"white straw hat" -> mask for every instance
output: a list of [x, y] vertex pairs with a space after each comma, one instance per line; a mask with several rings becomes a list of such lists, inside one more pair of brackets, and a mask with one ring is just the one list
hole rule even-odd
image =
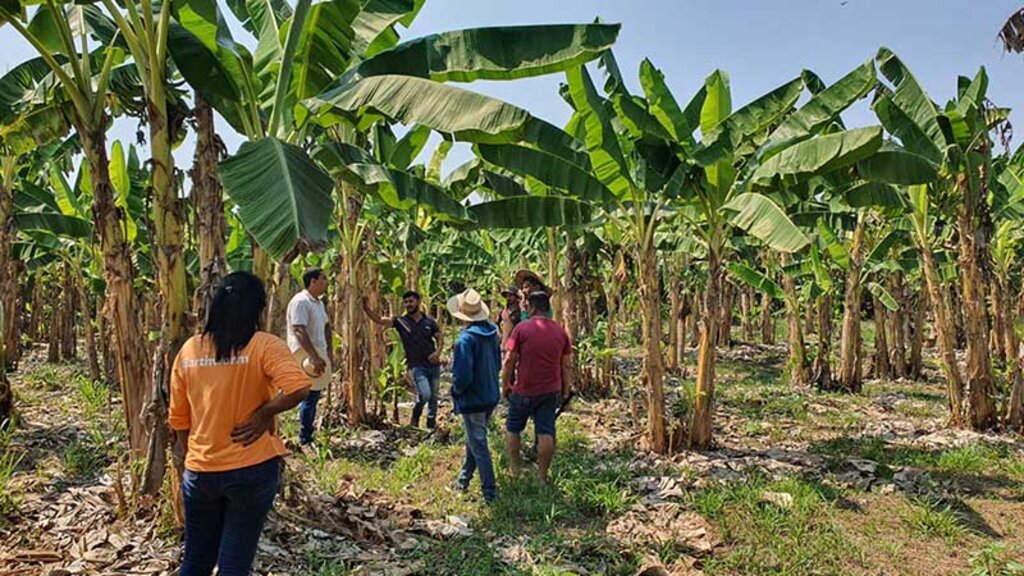
[[490, 314], [489, 308], [483, 300], [482, 296], [476, 291], [471, 288], [449, 299], [447, 303], [447, 307], [450, 314], [454, 317], [461, 320], [469, 322], [475, 322], [488, 319]]

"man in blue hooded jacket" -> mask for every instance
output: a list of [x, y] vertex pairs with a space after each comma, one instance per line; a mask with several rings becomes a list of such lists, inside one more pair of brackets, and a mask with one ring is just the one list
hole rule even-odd
[[481, 295], [471, 288], [450, 299], [447, 304], [450, 314], [464, 325], [453, 349], [451, 392], [456, 414], [462, 414], [466, 439], [466, 453], [461, 471], [456, 482], [456, 490], [466, 491], [475, 472], [479, 471], [484, 500], [491, 503], [497, 496], [494, 468], [487, 441], [490, 416], [500, 399], [499, 383], [498, 379], [501, 362], [500, 340], [497, 327], [488, 320], [490, 312]]

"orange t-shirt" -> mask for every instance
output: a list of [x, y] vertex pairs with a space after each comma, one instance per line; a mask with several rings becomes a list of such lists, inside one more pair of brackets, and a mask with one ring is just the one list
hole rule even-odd
[[175, 361], [172, 372], [169, 423], [172, 430], [190, 430], [185, 466], [188, 470], [202, 472], [213, 472], [238, 469], [258, 464], [288, 453], [276, 432], [277, 426], [248, 447], [231, 440], [231, 432], [235, 426], [246, 421], [258, 407], [274, 398], [279, 393], [290, 394], [311, 386], [310, 377], [302, 370], [283, 341], [269, 333], [257, 332], [246, 347], [234, 357], [217, 363], [212, 339], [194, 335], [185, 343]]

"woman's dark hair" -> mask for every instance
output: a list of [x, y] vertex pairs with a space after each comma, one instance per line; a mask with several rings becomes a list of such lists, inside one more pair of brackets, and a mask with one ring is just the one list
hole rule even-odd
[[253, 274], [246, 272], [235, 272], [225, 277], [220, 284], [211, 302], [203, 332], [203, 337], [211, 337], [214, 344], [216, 360], [221, 361], [229, 359], [246, 347], [257, 330], [261, 328], [262, 314], [267, 302], [266, 292], [261, 280]]

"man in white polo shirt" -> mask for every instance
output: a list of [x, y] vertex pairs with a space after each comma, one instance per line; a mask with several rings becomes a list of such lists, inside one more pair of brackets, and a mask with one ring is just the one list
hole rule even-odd
[[[308, 396], [299, 404], [300, 428], [300, 445], [304, 446], [312, 443], [316, 408], [323, 389], [329, 384], [332, 372], [328, 345], [330, 336], [329, 320], [325, 305], [319, 298], [326, 293], [328, 280], [326, 276], [320, 268], [313, 267], [305, 270], [302, 277], [305, 289], [294, 296], [289, 303], [287, 311], [287, 343], [299, 364], [306, 368], [312, 379], [312, 386]], [[309, 368], [302, 363], [309, 358]]]

